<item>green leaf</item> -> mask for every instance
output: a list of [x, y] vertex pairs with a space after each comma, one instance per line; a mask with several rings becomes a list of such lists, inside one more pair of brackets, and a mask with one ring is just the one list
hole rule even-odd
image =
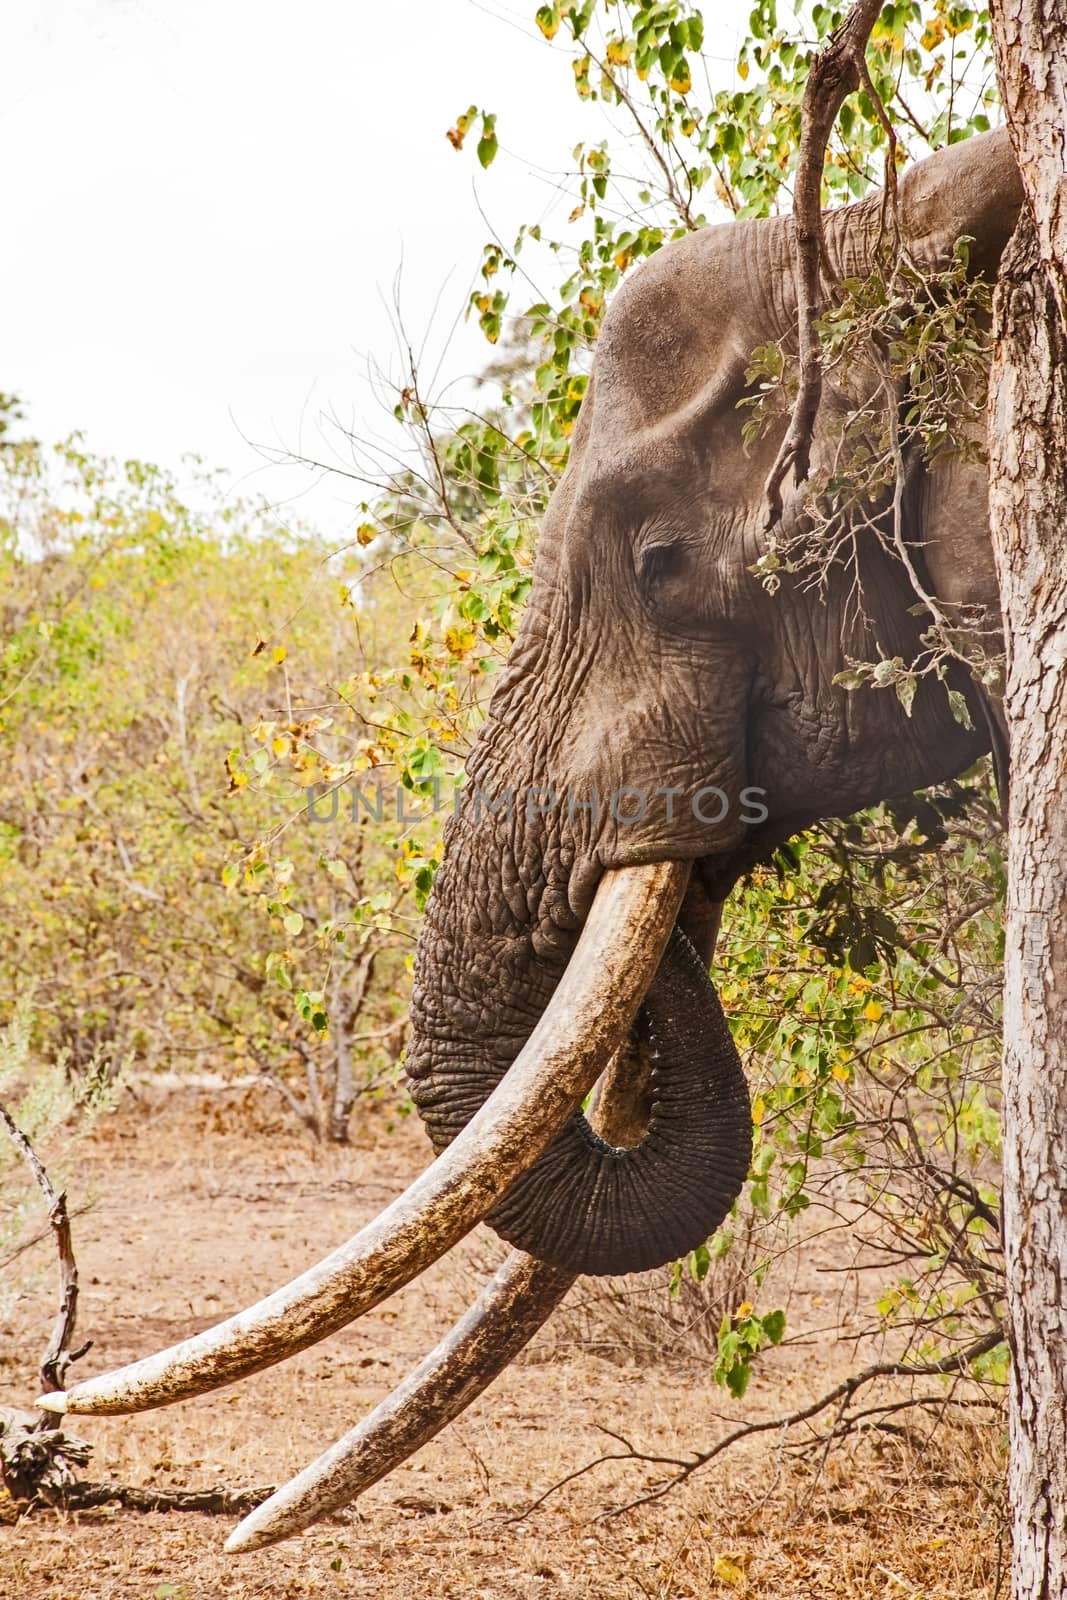
[[833, 683], [849, 691], [853, 691], [863, 686], [869, 676], [869, 669], [859, 668], [850, 669], [834, 674]]
[[911, 717], [913, 704], [917, 687], [918, 679], [914, 674], [907, 674], [897, 680], [895, 687], [897, 696], [907, 716]]
[[483, 169], [488, 169], [498, 152], [498, 142], [495, 130], [496, 115], [483, 112], [482, 121], [483, 132], [477, 146], [477, 157]]
[[535, 20], [539, 29], [545, 38], [550, 41], [554, 38], [559, 29], [561, 17], [559, 4], [541, 5], [535, 13]]
[[749, 1385], [752, 1374], [752, 1367], [750, 1362], [739, 1362], [728, 1370], [725, 1377], [726, 1386], [735, 1399], [743, 1399]]
[[948, 689], [947, 693], [951, 712], [956, 722], [969, 731], [973, 730], [974, 726], [965, 696], [958, 690]]
[[776, 1346], [780, 1344], [784, 1335], [786, 1326], [786, 1314], [784, 1310], [778, 1309], [764, 1315], [762, 1319], [763, 1332], [770, 1344]]

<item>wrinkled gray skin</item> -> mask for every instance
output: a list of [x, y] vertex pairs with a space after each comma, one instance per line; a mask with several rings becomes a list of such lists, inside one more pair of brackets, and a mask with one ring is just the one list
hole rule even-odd
[[[955, 776], [989, 748], [999, 715], [961, 671], [956, 684], [970, 703], [974, 732], [952, 718], [943, 687], [923, 681], [908, 719], [893, 691], [847, 693], [832, 681], [850, 659], [914, 658], [924, 623], [903, 566], [869, 532], [858, 544], [863, 606], [856, 606], [852, 573], [839, 569], [822, 595], [789, 582], [771, 596], [750, 569], [767, 548], [763, 487], [785, 425], [746, 452], [740, 439], [746, 367], [755, 346], [796, 336], [792, 219], [769, 219], [704, 229], [664, 248], [620, 289], [603, 327], [569, 465], [544, 521], [531, 600], [469, 769], [471, 786], [492, 802], [513, 790], [512, 815], [470, 814], [452, 824], [419, 946], [409, 1069], [413, 1093], [438, 1149], [456, 1135], [515, 1056], [552, 994], [605, 869], [671, 858], [695, 863], [681, 922], [707, 964], [720, 903], [743, 870], [801, 827]], [[616, 1271], [680, 1253], [663, 1214], [690, 1206], [695, 1183], [683, 1128], [656, 1144], [653, 1174], [636, 1193], [626, 1187], [636, 1151], [608, 1151], [570, 1129], [570, 1153], [493, 1219], [507, 1238], [544, 1259], [585, 1271]], [[946, 264], [960, 235], [973, 236], [972, 268], [991, 275], [1014, 225], [1022, 194], [1005, 135], [1000, 132], [946, 149], [910, 170], [900, 183], [903, 224], [914, 257], [932, 269]], [[985, 470], [957, 462], [933, 472], [909, 462], [906, 530], [930, 590], [947, 603], [983, 606], [994, 625], [1000, 613], [987, 523]], [[712, 986], [659, 1004], [686, 1021], [677, 1055], [706, 1054], [707, 1096], [722, 1107], [729, 1193], [710, 1202], [695, 1228], [710, 1232], [743, 1182], [749, 1122]], [[826, 215], [826, 255], [839, 277], [865, 275], [880, 234], [881, 195]], [[831, 456], [835, 417], [853, 401], [826, 390], [811, 456], [815, 475]], [[651, 797], [644, 820], [620, 824], [606, 800], [625, 785]], [[707, 824], [693, 816], [692, 795], [715, 784], [731, 801], [722, 822]], [[780, 539], [797, 529], [800, 497], [789, 480]], [[765, 790], [766, 821], [753, 827], [744, 789]], [[656, 1065], [662, 1080], [674, 1066], [661, 1049]], [[601, 796], [599, 816], [579, 804]], [[599, 1160], [595, 1182], [580, 1169]]]

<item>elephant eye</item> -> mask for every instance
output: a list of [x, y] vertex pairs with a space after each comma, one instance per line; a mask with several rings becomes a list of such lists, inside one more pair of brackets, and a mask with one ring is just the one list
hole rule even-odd
[[654, 598], [656, 590], [665, 582], [680, 575], [684, 564], [684, 553], [678, 545], [662, 543], [648, 546], [639, 557], [638, 580], [644, 594], [649, 598]]

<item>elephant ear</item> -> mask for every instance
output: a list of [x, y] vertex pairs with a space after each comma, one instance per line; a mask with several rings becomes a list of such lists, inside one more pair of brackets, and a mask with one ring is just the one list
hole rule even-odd
[[[970, 268], [976, 273], [994, 277], [1002, 253], [1012, 235], [1024, 197], [1021, 180], [1006, 127], [945, 147], [907, 169], [898, 183], [898, 220], [908, 252], [920, 270], [940, 271], [950, 263], [958, 240], [970, 239]], [[865, 277], [875, 269], [884, 234], [882, 190], [855, 205], [825, 214], [826, 253], [840, 276]]]

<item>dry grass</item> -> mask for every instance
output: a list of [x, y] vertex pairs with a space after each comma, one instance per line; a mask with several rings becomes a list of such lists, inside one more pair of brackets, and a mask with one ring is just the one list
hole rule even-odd
[[[741, 1407], [714, 1388], [707, 1375], [706, 1341], [729, 1282], [671, 1304], [642, 1278], [610, 1289], [581, 1285], [520, 1362], [452, 1428], [361, 1501], [359, 1509], [284, 1546], [234, 1561], [220, 1555], [228, 1520], [176, 1514], [38, 1513], [0, 1531], [0, 1596], [52, 1600], [260, 1600], [355, 1591], [371, 1600], [566, 1597], [575, 1600], [685, 1600], [735, 1594], [743, 1600], [814, 1600], [840, 1596], [924, 1600], [993, 1600], [1003, 1562], [1000, 1429], [958, 1416], [905, 1413], [896, 1432], [863, 1432], [824, 1458], [820, 1448], [799, 1459], [775, 1432], [748, 1441], [666, 1498], [606, 1520], [603, 1514], [656, 1481], [653, 1468], [609, 1461], [556, 1491], [536, 1513], [522, 1514], [549, 1486], [615, 1446], [598, 1425], [620, 1429], [644, 1450], [675, 1455], [702, 1446], [745, 1417], [772, 1416], [818, 1394], [866, 1356], [856, 1345], [824, 1338], [826, 1283], [815, 1254], [790, 1287], [790, 1323], [798, 1337], [764, 1361]], [[356, 1150], [317, 1152], [273, 1118], [273, 1105], [177, 1094], [109, 1119], [94, 1135], [83, 1170], [98, 1203], [75, 1227], [84, 1285], [83, 1329], [98, 1345], [84, 1365], [93, 1371], [189, 1332], [297, 1270], [381, 1206], [426, 1158], [420, 1134], [408, 1123], [386, 1135], [382, 1114], [368, 1119]], [[387, 1391], [461, 1310], [498, 1247], [482, 1235], [349, 1331], [238, 1388], [144, 1417], [85, 1419], [78, 1426], [97, 1446], [94, 1474], [142, 1484], [269, 1482], [295, 1470]], [[52, 1309], [51, 1261], [40, 1246], [18, 1260], [37, 1267], [0, 1349], [0, 1400], [25, 1404]]]

